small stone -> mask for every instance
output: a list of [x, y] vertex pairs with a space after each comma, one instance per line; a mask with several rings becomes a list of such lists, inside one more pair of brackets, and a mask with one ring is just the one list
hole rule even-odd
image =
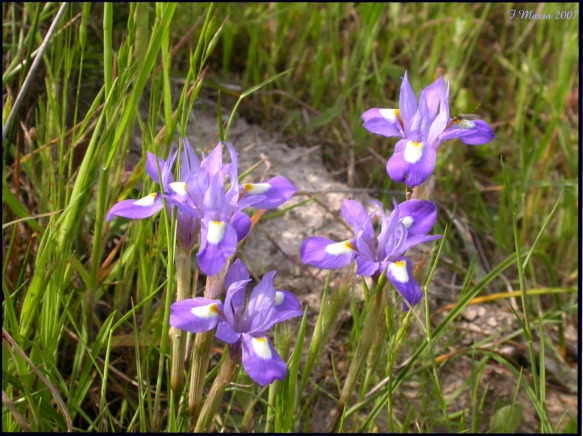
[[468, 321], [471, 322], [481, 316], [485, 313], [485, 308], [479, 306], [477, 307], [469, 307], [464, 311], [463, 318]]
[[493, 316], [490, 317], [486, 320], [488, 321], [486, 321], [489, 326], [493, 327], [497, 327], [498, 323], [495, 317]]

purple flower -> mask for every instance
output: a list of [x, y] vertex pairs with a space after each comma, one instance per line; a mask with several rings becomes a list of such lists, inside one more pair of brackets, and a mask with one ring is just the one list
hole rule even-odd
[[388, 161], [386, 167], [388, 175], [395, 181], [404, 182], [410, 187], [418, 186], [430, 176], [435, 166], [436, 152], [441, 142], [448, 139], [457, 138], [468, 144], [477, 145], [487, 143], [495, 137], [492, 129], [483, 121], [465, 122], [468, 120], [450, 119], [448, 106], [449, 88], [441, 77], [422, 91], [418, 102], [405, 74], [401, 87], [399, 109], [389, 109], [373, 108], [362, 114], [363, 126], [371, 132], [388, 137], [397, 136], [403, 138], [396, 143], [394, 153]]
[[[172, 168], [177, 156], [177, 151], [171, 151], [167, 162], [148, 151], [146, 163], [146, 170], [151, 179], [161, 185], [166, 201], [173, 206], [186, 201], [187, 193], [184, 181], [191, 170], [199, 167], [200, 164], [187, 140], [184, 138], [184, 148], [181, 158], [181, 165], [180, 177], [181, 181], [175, 182], [172, 173]], [[107, 221], [117, 216], [134, 219], [143, 219], [153, 215], [163, 208], [162, 194], [160, 192], [150, 194], [138, 200], [124, 200], [114, 205], [108, 214]], [[178, 240], [185, 249], [191, 249], [195, 242], [195, 235], [197, 231], [197, 222], [190, 217], [177, 210], [177, 228]], [[158, 176], [158, 167], [160, 168], [161, 184]]]
[[[156, 159], [160, 167], [164, 196], [168, 204], [176, 207], [178, 239], [182, 246], [190, 250], [196, 241], [196, 237], [200, 232], [200, 248], [197, 256], [200, 268], [206, 275], [213, 275], [221, 271], [228, 259], [234, 254], [238, 242], [246, 236], [251, 226], [251, 219], [241, 210], [250, 205], [265, 209], [277, 207], [289, 199], [297, 191], [285, 177], [276, 177], [264, 183], [240, 185], [238, 181], [237, 154], [229, 144], [224, 144], [230, 154], [230, 163], [223, 164], [223, 144], [219, 142], [209, 155], [199, 161], [188, 141], [184, 138], [184, 149], [181, 157], [180, 182], [173, 182], [172, 168], [177, 152], [171, 152], [169, 159], [165, 161], [148, 152], [146, 169], [151, 178], [158, 183]], [[108, 221], [115, 215], [129, 218], [140, 219], [151, 216], [163, 208], [161, 193], [154, 193], [138, 200], [125, 200], [113, 206], [108, 216]]]
[[[342, 207], [342, 214], [353, 230], [354, 237], [338, 243], [324, 238], [306, 238], [301, 248], [301, 258], [303, 263], [325, 269], [336, 269], [344, 267], [356, 260], [357, 274], [377, 279], [384, 271], [397, 290], [411, 306], [416, 305], [423, 295], [413, 276], [411, 260], [404, 256], [406, 250], [419, 243], [439, 239], [442, 235], [427, 235], [434, 225], [437, 215], [436, 207], [433, 202], [422, 200], [410, 200], [398, 205], [394, 199], [394, 211], [387, 217], [380, 202], [374, 202], [380, 210], [381, 229], [379, 235], [375, 235], [372, 224], [373, 213], [369, 215], [361, 204], [353, 200], [344, 200]], [[404, 310], [408, 307], [405, 303]]]
[[226, 296], [224, 304], [219, 300], [211, 300], [198, 297], [177, 302], [171, 305], [170, 323], [173, 327], [193, 333], [205, 332], [217, 327], [215, 336], [228, 344], [231, 354], [242, 353], [243, 366], [248, 375], [257, 383], [262, 386], [272, 383], [275, 379], [284, 380], [287, 373], [287, 365], [277, 353], [266, 333], [275, 325], [290, 318], [303, 315], [299, 301], [290, 292], [283, 290], [274, 290], [272, 281], [276, 271], [268, 272], [251, 293], [246, 305], [246, 285], [250, 281], [248, 270], [240, 260], [236, 260], [228, 270], [225, 280]]

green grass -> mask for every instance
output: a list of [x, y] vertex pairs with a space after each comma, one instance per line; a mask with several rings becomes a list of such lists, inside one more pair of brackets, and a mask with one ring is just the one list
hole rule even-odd
[[[173, 278], [175, 223], [162, 213], [157, 220], [104, 222], [107, 212], [117, 200], [140, 197], [158, 189], [144, 174], [146, 151], [165, 157], [176, 136], [186, 133], [186, 123], [197, 97], [219, 93], [225, 116], [236, 113], [298, 145], [320, 144], [325, 163], [332, 171], [347, 169], [340, 178], [351, 187], [404, 192], [401, 186], [389, 180], [380, 159], [390, 157], [395, 142], [369, 133], [361, 125], [360, 114], [372, 107], [394, 107], [405, 70], [417, 93], [440, 73], [450, 82], [451, 113], [478, 113], [494, 127], [497, 138], [487, 146], [470, 147], [452, 140], [440, 147], [431, 198], [440, 206], [436, 233], [448, 232], [425, 262], [425, 291], [435, 276], [454, 278], [460, 295], [447, 315], [433, 319], [428, 299], [409, 317], [401, 312], [399, 299], [390, 300], [376, 345], [342, 416], [343, 431], [510, 431], [517, 426], [551, 433], [573, 427], [570, 413], [560, 422], [548, 414], [550, 382], [543, 363], [547, 357], [566, 369], [575, 364], [567, 346], [569, 331], [577, 327], [578, 173], [578, 19], [554, 20], [555, 11], [576, 11], [576, 4], [512, 4], [252, 3], [68, 4], [37, 65], [37, 53], [62, 4], [58, 3], [3, 3], [3, 213], [3, 414], [2, 431], [66, 431], [69, 426], [78, 431], [187, 431], [187, 404], [170, 402], [170, 354], [168, 317], [176, 286]], [[322, 297], [324, 310], [313, 323], [306, 319], [299, 336], [279, 328], [276, 344], [289, 359], [290, 377], [267, 388], [254, 387], [243, 372], [228, 390], [214, 428], [229, 431], [299, 431], [317, 423], [317, 408], [335, 409], [352, 353], [356, 350], [368, 310], [347, 295], [346, 281], [339, 289], [327, 288]], [[477, 297], [519, 290], [516, 314], [519, 326], [503, 342], [524, 340], [528, 350], [518, 369], [490, 343], [465, 347], [458, 326], [461, 312]], [[491, 419], [482, 415], [491, 402], [481, 382], [492, 367], [505, 372], [512, 382], [513, 395], [507, 404], [497, 404]], [[471, 361], [471, 380], [451, 394], [441, 379], [458, 358]], [[124, 172], [124, 159], [134, 135], [141, 136], [141, 159], [131, 175]], [[508, 10], [525, 8], [552, 14], [549, 20], [510, 20]], [[330, 353], [331, 367], [324, 375], [322, 351], [333, 331], [344, 352]], [[537, 417], [534, 423], [517, 422], [518, 398], [526, 397]], [[335, 322], [342, 308], [352, 310], [351, 323]], [[403, 393], [412, 384], [423, 394], [414, 401]], [[465, 393], [472, 401], [463, 410], [455, 400]], [[511, 307], [502, 296], [495, 301], [508, 312]], [[10, 112], [17, 102], [21, 105], [8, 126]], [[228, 139], [230, 120], [221, 133]], [[388, 194], [379, 199], [391, 208]]]

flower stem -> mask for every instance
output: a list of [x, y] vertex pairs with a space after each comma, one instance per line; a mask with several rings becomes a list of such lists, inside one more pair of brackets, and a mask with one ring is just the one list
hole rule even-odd
[[[210, 353], [210, 349], [214, 336], [214, 330], [196, 334], [193, 348], [192, 359], [192, 367], [189, 391], [189, 397], [188, 406], [191, 424], [195, 422], [200, 411], [204, 382], [208, 367]], [[204, 293], [204, 297], [208, 299], [219, 299], [224, 283], [224, 279], [230, 262], [226, 262], [224, 268], [218, 274], [207, 277]]]
[[222, 365], [219, 373], [215, 379], [201, 411], [194, 430], [196, 432], [207, 432], [214, 416], [217, 410], [226, 388], [232, 381], [236, 373], [239, 359], [231, 356], [230, 352], [228, 352], [225, 360]]
[[375, 299], [372, 303], [362, 332], [361, 340], [358, 344], [353, 358], [349, 368], [347, 377], [344, 384], [336, 410], [327, 432], [333, 433], [342, 415], [348, 399], [351, 394], [358, 375], [366, 360], [368, 354], [375, 341], [379, 326], [384, 324], [381, 321], [388, 298], [384, 289], [386, 282], [386, 277], [383, 272], [377, 284]]
[[[177, 405], [181, 396], [184, 384], [184, 365], [186, 338], [187, 333], [179, 329], [172, 328], [171, 334], [172, 338], [171, 384], [174, 400]], [[180, 301], [189, 297], [189, 293], [191, 281], [191, 251], [183, 249], [180, 244], [177, 244], [175, 259], [177, 283], [177, 292], [176, 301]]]

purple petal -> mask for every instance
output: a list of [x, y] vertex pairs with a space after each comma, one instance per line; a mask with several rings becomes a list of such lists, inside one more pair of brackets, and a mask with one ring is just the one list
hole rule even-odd
[[206, 192], [208, 188], [210, 183], [210, 179], [208, 173], [205, 168], [199, 168], [198, 170], [194, 171], [187, 177], [186, 181], [188, 194], [192, 201], [197, 206], [202, 209]]
[[161, 174], [165, 164], [165, 160], [157, 156], [150, 152], [147, 152], [146, 166], [146, 170], [151, 179], [157, 183], [160, 184], [158, 177], [158, 168], [156, 162], [157, 159], [158, 163]]
[[408, 124], [416, 112], [418, 106], [416, 97], [408, 80], [406, 71], [401, 85], [400, 96], [400, 102], [399, 104], [400, 116], [404, 123], [404, 124]]
[[485, 121], [481, 120], [475, 120], [470, 122], [475, 126], [471, 129], [468, 129], [471, 133], [467, 135], [460, 137], [459, 140], [464, 143], [470, 145], [482, 145], [487, 143], [491, 141], [495, 138], [495, 134], [489, 125]]
[[236, 152], [232, 146], [228, 143], [224, 143], [229, 153], [231, 161], [230, 163], [222, 168], [228, 172], [224, 176], [228, 176], [230, 185], [229, 189], [226, 194], [226, 198], [227, 202], [233, 210], [237, 207], [237, 204], [241, 195], [239, 183], [238, 178], [238, 156]]
[[[395, 261], [388, 262], [387, 272], [387, 276], [397, 290], [405, 299], [409, 304], [412, 307], [419, 302], [423, 295], [413, 276], [412, 265], [411, 261], [407, 258], [403, 257]], [[407, 310], [408, 308], [406, 304], [403, 305], [403, 310]]]
[[238, 241], [241, 241], [248, 234], [252, 224], [249, 216], [242, 212], [235, 212], [231, 220], [231, 225], [236, 229], [237, 237]]
[[171, 305], [170, 320], [170, 325], [178, 329], [194, 333], [198, 333], [208, 331], [216, 327], [219, 321], [223, 320], [222, 311], [223, 313], [223, 304], [218, 300], [214, 300], [198, 297], [198, 298], [182, 300]]
[[180, 181], [186, 181], [188, 175], [194, 171], [198, 170], [200, 166], [200, 162], [187, 138], [183, 138], [183, 151], [181, 156]]
[[358, 201], [344, 199], [342, 206], [342, 214], [353, 230], [355, 237], [355, 242], [357, 250], [362, 254], [368, 257], [374, 256], [375, 234], [372, 225], [372, 213], [370, 216]]
[[237, 332], [232, 328], [228, 322], [220, 322], [217, 327], [215, 334], [215, 338], [216, 337], [222, 341], [229, 344], [233, 344], [237, 342], [241, 337], [241, 333]]
[[378, 134], [386, 137], [401, 136], [403, 135], [400, 125], [398, 115], [399, 117], [399, 110], [389, 109], [373, 108], [362, 114], [363, 123], [363, 127], [372, 133]]
[[249, 281], [249, 272], [246, 266], [240, 259], [236, 259], [231, 265], [228, 270], [225, 277], [225, 287], [228, 292], [231, 285], [236, 282], [245, 281]]
[[208, 188], [205, 193], [204, 198], [203, 206], [206, 216], [225, 216], [227, 209], [227, 203], [222, 179], [219, 173], [216, 173], [211, 179]]
[[211, 177], [220, 172], [222, 165], [223, 167], [222, 160], [222, 144], [220, 141], [217, 145], [206, 158], [202, 160], [201, 166], [203, 166]]
[[275, 305], [275, 290], [273, 287], [273, 278], [277, 271], [270, 271], [264, 275], [262, 279], [254, 288], [250, 296], [244, 316], [246, 324], [250, 325], [253, 318], [260, 313], [269, 311]]
[[[458, 139], [472, 134], [472, 130], [459, 128], [456, 128], [454, 123], [440, 135], [438, 140], [438, 144], [444, 141], [452, 139]], [[452, 123], [451, 119], [449, 123]]]
[[449, 84], [447, 88], [443, 87], [442, 92], [441, 98], [439, 102], [439, 114], [434, 120], [429, 129], [427, 137], [427, 143], [434, 148], [438, 149], [440, 136], [446, 128], [449, 121], [449, 109], [448, 104], [449, 88]]
[[370, 229], [372, 230], [372, 225], [370, 223], [369, 216], [364, 207], [357, 201], [348, 199], [344, 199], [342, 203], [341, 211], [343, 216], [348, 223], [352, 228], [354, 233], [356, 233], [368, 222], [370, 225]]
[[237, 244], [237, 232], [229, 223], [222, 221], [213, 221], [206, 218], [201, 221], [201, 244], [199, 252], [197, 256], [200, 269], [207, 275], [211, 276], [220, 272], [229, 258], [234, 254]]
[[366, 277], [372, 276], [380, 270], [380, 262], [368, 260], [363, 257], [359, 256], [356, 259], [356, 266], [357, 264], [356, 273], [359, 275]]
[[199, 232], [200, 228], [200, 219], [190, 216], [179, 210], [177, 210], [177, 238], [179, 243], [185, 250], [190, 251], [194, 245], [196, 241], [196, 237]]
[[[414, 199], [403, 202], [399, 206], [399, 219], [406, 227], [410, 235], [423, 234], [429, 233], [433, 227], [437, 218], [437, 208], [434, 202], [426, 200], [420, 200]], [[390, 219], [394, 217], [395, 211], [390, 214]]]
[[296, 298], [294, 294], [286, 290], [276, 290], [275, 295], [274, 301], [275, 303], [274, 308], [278, 311], [284, 311], [301, 310], [301, 305], [297, 298]]
[[442, 99], [445, 94], [445, 82], [441, 76], [431, 84], [426, 87], [422, 92], [426, 100], [427, 105], [429, 114], [429, 117], [433, 119], [437, 115]]
[[392, 179], [398, 182], [404, 182], [410, 187], [418, 186], [426, 180], [432, 173], [435, 166], [436, 154], [434, 148], [426, 144], [420, 143], [416, 143], [406, 140], [402, 140], [398, 142], [393, 155], [387, 163], [387, 172]]
[[242, 359], [243, 367], [252, 380], [262, 386], [270, 384], [276, 379], [283, 381], [287, 374], [287, 365], [277, 353], [271, 342], [267, 337], [263, 336], [256, 338], [247, 334], [243, 334], [242, 345]]
[[303, 311], [299, 302], [295, 296], [291, 292], [283, 290], [275, 291], [275, 294], [273, 304], [265, 311], [254, 317], [247, 332], [251, 334], [259, 334], [267, 331], [277, 324], [293, 317], [301, 316], [303, 315]]
[[242, 318], [245, 307], [246, 288], [248, 283], [252, 280], [248, 279], [242, 279], [242, 280], [230, 283], [227, 289], [224, 307], [224, 315], [231, 328], [238, 332], [239, 329], [239, 322]]
[[398, 182], [404, 182], [409, 164], [405, 161], [403, 157], [403, 153], [405, 149], [405, 146], [408, 141], [409, 140], [405, 138], [397, 142], [395, 149], [393, 154], [387, 162], [386, 169], [389, 176], [394, 180]]
[[338, 243], [325, 238], [317, 237], [311, 237], [304, 240], [300, 251], [302, 263], [324, 269], [337, 269], [342, 268], [350, 264], [356, 256], [356, 251], [349, 240]]
[[287, 178], [281, 176], [277, 176], [263, 183], [250, 184], [252, 183], [242, 185], [243, 190], [247, 196], [262, 195], [264, 199], [253, 204], [254, 207], [258, 209], [272, 209], [277, 207], [284, 203], [298, 191], [289, 181]]
[[420, 235], [415, 235], [411, 237], [408, 237], [404, 246], [402, 249], [402, 253], [403, 253], [410, 248], [418, 244], [434, 240], [438, 240], [443, 236], [441, 235], [430, 235], [418, 234]]
[[143, 219], [152, 216], [163, 208], [163, 202], [159, 193], [153, 193], [138, 200], [127, 199], [117, 203], [113, 206], [109, 212], [106, 220], [109, 221], [115, 216], [133, 219]]

